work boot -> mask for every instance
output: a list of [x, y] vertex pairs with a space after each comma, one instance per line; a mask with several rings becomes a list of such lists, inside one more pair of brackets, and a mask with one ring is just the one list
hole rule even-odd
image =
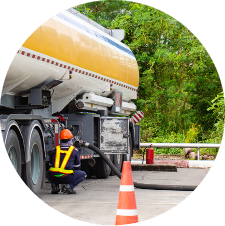
[[76, 191], [71, 188], [69, 184], [63, 184], [61, 190], [63, 193], [72, 194], [76, 194]]
[[51, 194], [59, 194], [57, 193], [61, 190], [60, 189], [58, 184], [54, 184], [53, 183], [52, 188]]
[[61, 184], [61, 192], [65, 193], [64, 192], [64, 189], [66, 184]]
[[69, 186], [69, 184], [61, 184], [61, 192], [66, 193], [66, 189], [67, 190], [66, 186]]

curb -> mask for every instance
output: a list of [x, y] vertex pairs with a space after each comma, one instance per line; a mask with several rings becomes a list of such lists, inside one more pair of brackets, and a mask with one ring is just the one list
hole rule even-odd
[[189, 168], [211, 168], [213, 165], [215, 161], [216, 160], [196, 160], [198, 161], [194, 160], [189, 160]]
[[168, 171], [177, 172], [177, 167], [176, 165], [156, 164], [131, 164], [132, 170], [133, 171]]
[[189, 168], [189, 161], [185, 160], [154, 160], [154, 164], [164, 164], [169, 165], [173, 164], [177, 166], [177, 168]]
[[[211, 168], [213, 165], [215, 161], [216, 160], [154, 160], [154, 164], [147, 164], [150, 165], [174, 165], [178, 168], [203, 168], [201, 169], [207, 168]], [[131, 163], [133, 164], [144, 165], [146, 164], [146, 161], [143, 162], [143, 164], [142, 164], [142, 160], [132, 160]]]

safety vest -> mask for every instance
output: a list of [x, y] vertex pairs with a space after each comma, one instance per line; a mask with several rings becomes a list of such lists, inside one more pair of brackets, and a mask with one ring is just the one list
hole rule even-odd
[[[56, 149], [55, 164], [53, 168], [52, 166], [49, 170], [53, 172], [57, 172], [66, 174], [70, 174], [73, 173], [73, 170], [65, 170], [65, 168], [70, 157], [73, 151], [74, 147], [72, 146], [67, 150], [61, 150], [60, 146], [57, 146]], [[61, 153], [65, 153], [65, 156], [62, 162], [61, 167], [59, 167], [60, 161], [60, 157]]]

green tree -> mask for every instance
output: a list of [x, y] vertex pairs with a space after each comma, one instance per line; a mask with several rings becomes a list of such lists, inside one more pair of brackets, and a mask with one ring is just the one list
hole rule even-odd
[[124, 28], [126, 35], [124, 41], [131, 49], [135, 55], [139, 66], [140, 74], [139, 99], [136, 103], [145, 113], [145, 115], [153, 120], [156, 120], [162, 129], [171, 131], [187, 130], [192, 123], [201, 124], [205, 130], [212, 128], [214, 117], [206, 110], [210, 105], [210, 101], [215, 93], [222, 90], [220, 80], [215, 67], [210, 57], [205, 49], [195, 36], [185, 27], [173, 18], [162, 12], [153, 8], [135, 3], [130, 3], [131, 9], [123, 15], [119, 15], [112, 23], [112, 28]]
[[220, 92], [211, 102], [211, 106], [206, 110], [211, 111], [212, 111], [214, 116], [215, 121], [214, 126], [214, 133], [213, 135], [217, 137], [222, 137], [224, 128], [225, 116], [225, 107], [224, 96], [223, 92]]
[[141, 123], [141, 128], [146, 137], [149, 136], [153, 138], [160, 135], [171, 134], [171, 132], [178, 132], [184, 136], [194, 125], [198, 125], [199, 131], [196, 140], [201, 141], [204, 133], [209, 133], [214, 127], [215, 116], [212, 112], [207, 110], [211, 105], [211, 101], [218, 93], [222, 92], [222, 86], [217, 72], [212, 60], [204, 47], [194, 35], [184, 26], [179, 22], [170, 16], [154, 8], [145, 5], [132, 2], [122, 1], [114, 1], [111, 0], [88, 3], [79, 6], [75, 8], [103, 26], [112, 29], [125, 29], [125, 36], [123, 42], [130, 47], [136, 58], [140, 71], [139, 97], [135, 102], [138, 109], [142, 110], [145, 114], [145, 118]]
[[122, 0], [105, 0], [101, 1], [92, 2], [73, 7], [77, 10], [84, 14], [88, 17], [105, 27], [107, 28], [110, 27], [112, 21], [116, 18], [118, 14], [124, 14], [129, 6], [130, 2], [129, 2]]

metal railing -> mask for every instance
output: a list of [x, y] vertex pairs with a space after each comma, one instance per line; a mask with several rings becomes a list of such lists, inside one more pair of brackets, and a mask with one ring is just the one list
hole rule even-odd
[[200, 158], [200, 148], [220, 148], [221, 144], [216, 144], [198, 143], [140, 143], [140, 147], [145, 148], [149, 147], [164, 148], [197, 148], [197, 160], [201, 159]]

